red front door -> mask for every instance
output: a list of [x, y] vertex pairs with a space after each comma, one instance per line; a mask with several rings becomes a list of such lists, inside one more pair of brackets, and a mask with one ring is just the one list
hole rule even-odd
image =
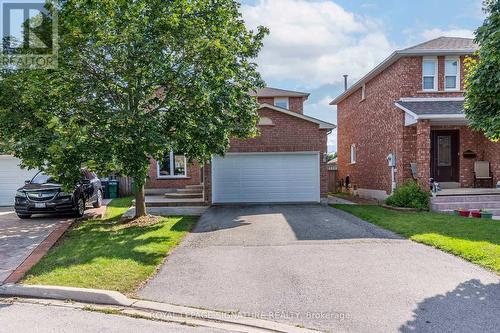
[[435, 131], [431, 131], [431, 177], [440, 182], [459, 182], [459, 130], [437, 130]]

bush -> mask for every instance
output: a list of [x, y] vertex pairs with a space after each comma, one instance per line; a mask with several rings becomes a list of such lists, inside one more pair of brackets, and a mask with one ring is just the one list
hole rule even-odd
[[398, 207], [412, 208], [423, 209], [428, 209], [429, 199], [429, 194], [423, 190], [421, 188], [415, 181], [411, 180], [406, 182], [402, 185], [396, 188], [393, 194], [389, 197], [385, 201], [387, 205]]

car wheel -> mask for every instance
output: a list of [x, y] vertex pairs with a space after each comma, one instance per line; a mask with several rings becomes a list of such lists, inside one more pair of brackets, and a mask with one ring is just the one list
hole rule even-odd
[[80, 197], [77, 202], [77, 204], [75, 208], [76, 209], [75, 212], [76, 217], [81, 217], [84, 215], [85, 209], [85, 202], [83, 198], [84, 197]]
[[31, 215], [29, 214], [17, 214], [17, 216], [21, 219], [27, 219], [31, 218]]
[[102, 192], [103, 191], [99, 190], [98, 189], [97, 198], [96, 202], [93, 203], [93, 207], [96, 208], [100, 208], [102, 205]]

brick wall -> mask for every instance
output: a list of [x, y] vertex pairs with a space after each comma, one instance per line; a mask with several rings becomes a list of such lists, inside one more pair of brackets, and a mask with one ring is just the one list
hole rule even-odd
[[[394, 106], [394, 102], [403, 97], [463, 97], [463, 91], [454, 92], [444, 91], [444, 57], [438, 57], [438, 92], [422, 92], [422, 57], [402, 57], [365, 84], [365, 99], [361, 101], [361, 88], [354, 92], [338, 104], [338, 164], [340, 180], [349, 175], [351, 182], [355, 187], [390, 192], [391, 186], [391, 174], [390, 169], [387, 165], [386, 157], [390, 152], [395, 152], [397, 156], [397, 183], [401, 184], [404, 180], [411, 178], [410, 162], [416, 162], [420, 157], [420, 163], [424, 163], [423, 158], [430, 158], [430, 128], [428, 123], [421, 127], [421, 139], [419, 143], [417, 136], [418, 126], [404, 127], [404, 112]], [[430, 171], [420, 171], [420, 183], [427, 188]], [[355, 164], [350, 163], [350, 145], [355, 143], [357, 152], [357, 160]], [[460, 66], [460, 75], [461, 89], [463, 89], [464, 67], [462, 55]], [[464, 179], [464, 184], [468, 184], [470, 180]], [[429, 160], [425, 165], [431, 165]], [[496, 158], [490, 157], [491, 161]], [[499, 151], [494, 149], [489, 151]]]
[[[289, 97], [289, 110], [292, 111], [303, 114], [303, 105], [306, 99], [307, 98], [301, 97]], [[257, 101], [261, 104], [265, 104], [264, 103], [272, 105], [274, 105], [274, 98], [272, 97], [258, 97]]]
[[[245, 140], [232, 139], [229, 152], [291, 152], [314, 151], [320, 152], [320, 185], [321, 197], [325, 197], [328, 191], [327, 174], [327, 166], [323, 159], [323, 155], [327, 152], [327, 130], [319, 128], [317, 124], [284, 114], [267, 108], [264, 108], [259, 111], [259, 115], [269, 118], [273, 121], [273, 125], [269, 126], [259, 126], [260, 133], [257, 137]], [[205, 197], [207, 202], [211, 202], [211, 168], [209, 164], [205, 169]]]
[[199, 164], [195, 162], [191, 163], [188, 163], [187, 174], [187, 178], [174, 178], [170, 179], [166, 178], [157, 178], [157, 163], [154, 159], [150, 159], [150, 168], [148, 173], [148, 177], [145, 186], [147, 188], [170, 188], [174, 189], [183, 188], [187, 185], [197, 185], [201, 183], [201, 172]]

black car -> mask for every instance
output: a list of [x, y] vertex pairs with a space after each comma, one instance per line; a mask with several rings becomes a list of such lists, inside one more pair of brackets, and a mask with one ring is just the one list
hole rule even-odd
[[79, 217], [83, 216], [87, 204], [92, 204], [94, 208], [100, 207], [102, 203], [102, 191], [101, 182], [95, 173], [85, 170], [81, 170], [82, 178], [75, 187], [72, 193], [63, 192], [61, 185], [56, 183], [51, 177], [44, 173], [40, 172], [34, 176], [32, 180], [28, 180], [23, 187], [17, 190], [15, 200], [15, 211], [20, 219], [30, 218], [34, 214], [50, 214], [54, 213], [61, 214], [71, 214]]

